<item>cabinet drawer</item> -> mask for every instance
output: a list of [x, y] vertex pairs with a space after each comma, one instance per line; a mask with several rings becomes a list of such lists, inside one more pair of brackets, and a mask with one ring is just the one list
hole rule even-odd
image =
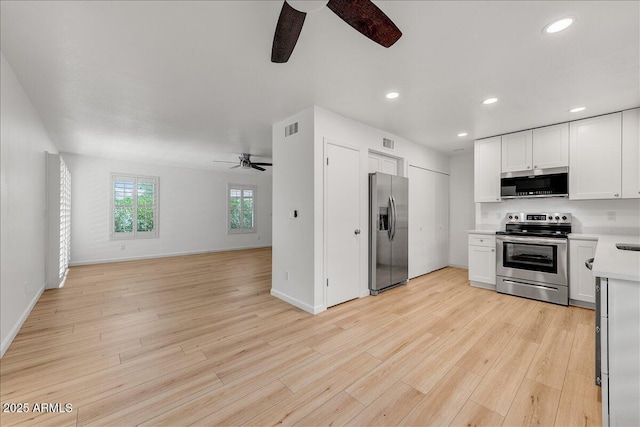
[[469, 245], [476, 246], [495, 247], [495, 236], [491, 235], [487, 235], [469, 234]]

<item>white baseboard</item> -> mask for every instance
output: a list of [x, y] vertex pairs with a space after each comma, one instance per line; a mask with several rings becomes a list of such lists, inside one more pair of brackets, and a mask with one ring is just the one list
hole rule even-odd
[[73, 261], [69, 263], [69, 266], [75, 266], [122, 262], [170, 257], [201, 254], [231, 251], [251, 249], [267, 248], [272, 246], [270, 245], [265, 245], [261, 246], [238, 247], [193, 251], [169, 253], [159, 254], [140, 256], [104, 259], [81, 261]]
[[474, 287], [491, 290], [496, 291], [496, 285], [494, 284], [483, 283], [483, 282], [470, 281], [470, 285]]
[[9, 333], [5, 338], [0, 345], [0, 358], [2, 358], [12, 342], [19, 332], [23, 324], [26, 320], [41, 296], [45, 289], [43, 285], [31, 301], [25, 310]]
[[465, 265], [449, 264], [450, 268], [451, 267], [463, 269], [468, 269], [468, 267], [469, 266]]
[[272, 288], [270, 293], [271, 295], [284, 301], [311, 314], [315, 315], [326, 310], [326, 307], [323, 305], [314, 307], [299, 300], [295, 298], [289, 296], [283, 293]]

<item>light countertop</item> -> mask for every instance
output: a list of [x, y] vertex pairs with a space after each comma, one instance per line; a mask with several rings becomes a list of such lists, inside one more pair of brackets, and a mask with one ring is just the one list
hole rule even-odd
[[612, 235], [599, 235], [592, 272], [594, 276], [610, 278], [640, 282], [640, 251], [627, 251], [616, 248], [616, 243], [627, 243], [640, 244], [640, 237], [636, 236]]
[[497, 230], [468, 230], [466, 231], [470, 234], [476, 234], [491, 235], [495, 235], [496, 231]]

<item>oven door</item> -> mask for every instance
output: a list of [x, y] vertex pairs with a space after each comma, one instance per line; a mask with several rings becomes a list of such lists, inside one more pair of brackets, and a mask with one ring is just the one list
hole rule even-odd
[[496, 271], [498, 276], [566, 286], [568, 285], [567, 274], [567, 239], [555, 238], [523, 237], [502, 235], [496, 237], [497, 247]]

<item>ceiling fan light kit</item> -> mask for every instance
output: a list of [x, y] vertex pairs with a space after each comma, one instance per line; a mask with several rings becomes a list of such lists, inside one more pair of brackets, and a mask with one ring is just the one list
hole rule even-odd
[[272, 48], [271, 61], [275, 63], [286, 63], [289, 59], [298, 40], [307, 12], [318, 10], [322, 8], [324, 4], [340, 18], [366, 37], [387, 48], [391, 46], [403, 35], [399, 28], [380, 9], [369, 0], [339, 0], [317, 1], [295, 1], [291, 0], [291, 4], [285, 0], [275, 29]]

